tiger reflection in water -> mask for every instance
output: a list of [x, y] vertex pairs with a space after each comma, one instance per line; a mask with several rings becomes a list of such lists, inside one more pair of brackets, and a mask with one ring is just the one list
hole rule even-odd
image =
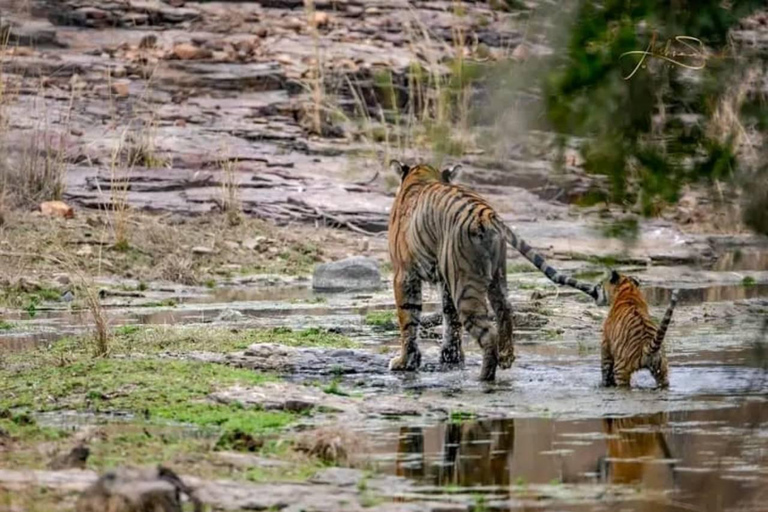
[[667, 424], [667, 418], [665, 412], [652, 415], [624, 418], [607, 418], [603, 420], [603, 432], [609, 436], [607, 440], [607, 456], [598, 459], [598, 475], [601, 482], [616, 484], [630, 484], [651, 480], [665, 480], [664, 484], [675, 484], [674, 464], [647, 464], [656, 459], [674, 459], [661, 429]]
[[[510, 483], [508, 462], [513, 455], [515, 435], [514, 420], [508, 419], [461, 423], [453, 423], [438, 427], [443, 439], [437, 440], [442, 445], [433, 449], [425, 445], [424, 429], [420, 427], [401, 427], [398, 443], [398, 459], [396, 463], [396, 475], [428, 482], [434, 485], [444, 485], [467, 486], [479, 484], [505, 486]], [[435, 459], [427, 459], [426, 455], [430, 452], [435, 453]], [[442, 460], [437, 451], [442, 448]]]

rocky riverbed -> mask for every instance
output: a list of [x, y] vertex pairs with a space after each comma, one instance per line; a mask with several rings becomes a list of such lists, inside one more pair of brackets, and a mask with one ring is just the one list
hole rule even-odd
[[[744, 232], [697, 190], [687, 191], [677, 211], [637, 224], [624, 238], [607, 237], [624, 215], [606, 208], [573, 206], [599, 180], [584, 173], [574, 152], [559, 175], [554, 173], [553, 135], [532, 130], [506, 146], [503, 160], [471, 139], [457, 151], [436, 151], [443, 135], [414, 128], [410, 133], [391, 132], [389, 90], [412, 96], [404, 78], [420, 63], [449, 73], [458, 53], [470, 62], [521, 61], [548, 48], [526, 25], [531, 9], [489, 3], [316, 1], [312, 10], [299, 2], [69, 1], [2, 2], [3, 57], [2, 146], [8, 163], [38, 162], [60, 170], [74, 218], [48, 217], [27, 208], [8, 210], [0, 234], [0, 510], [72, 510], [77, 496], [106, 470], [123, 465], [165, 465], [174, 469], [211, 510], [574, 510], [762, 510], [765, 502], [768, 413], [765, 346], [768, 309], [768, 241]], [[518, 360], [492, 384], [478, 383], [480, 351], [466, 339], [466, 368], [447, 370], [438, 367], [439, 327], [422, 330], [423, 369], [415, 374], [390, 373], [387, 367], [398, 346], [385, 236], [388, 209], [396, 186], [382, 164], [387, 158], [426, 159], [435, 156], [465, 165], [461, 179], [489, 197], [510, 224], [563, 271], [595, 282], [609, 266], [638, 276], [657, 319], [676, 287], [682, 296], [666, 341], [671, 363], [670, 390], [657, 391], [648, 373], [637, 374], [631, 392], [599, 387], [599, 344], [605, 311], [576, 292], [554, 287], [517, 254], [510, 255], [508, 269]], [[312, 288], [312, 273], [319, 264], [364, 256], [365, 286], [352, 292], [327, 273], [322, 291]], [[760, 42], [765, 32], [760, 23], [743, 26], [738, 36]], [[434, 312], [440, 300], [432, 288], [425, 293], [425, 311]], [[106, 333], [106, 349], [95, 358], [100, 330]], [[315, 88], [318, 73], [324, 77], [321, 98]]]

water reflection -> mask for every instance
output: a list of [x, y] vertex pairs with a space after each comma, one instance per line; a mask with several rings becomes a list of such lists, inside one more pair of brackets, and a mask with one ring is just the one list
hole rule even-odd
[[[606, 435], [607, 455], [599, 459], [598, 466], [599, 480], [604, 483], [621, 484], [632, 484], [642, 482], [651, 487], [670, 487], [674, 485], [673, 456], [662, 429], [667, 423], [665, 414], [660, 413], [655, 415], [620, 418], [607, 418], [603, 420], [603, 430]], [[658, 467], [649, 468], [648, 463], [660, 460], [668, 461], [669, 471], [664, 479], [664, 472], [656, 471]], [[659, 482], [659, 477], [665, 481]]]
[[[395, 474], [430, 483], [434, 485], [447, 485], [470, 486], [479, 481], [486, 485], [509, 485], [509, 474], [507, 461], [514, 451], [515, 432], [513, 420], [493, 420], [482, 422], [460, 423], [451, 423], [441, 426], [438, 433], [428, 432], [427, 439], [423, 427], [402, 427], [398, 439], [398, 453]], [[441, 446], [431, 446], [436, 440]]]
[[[441, 424], [432, 426], [403, 426], [378, 439], [391, 439], [378, 445], [376, 451], [382, 456], [381, 469], [429, 486], [496, 487], [488, 492], [514, 494], [525, 484], [549, 484], [556, 482], [580, 484], [630, 485], [638, 487], [638, 501], [625, 502], [621, 509], [640, 512], [681, 510], [724, 511], [755, 503], [768, 470], [768, 400], [745, 400], [737, 406], [718, 409], [571, 421], [559, 421], [541, 418], [525, 418]], [[643, 490], [654, 491], [653, 498], [641, 494]], [[569, 506], [558, 510], [575, 510]]]
[[[758, 284], [749, 286], [745, 286], [740, 284], [726, 285], [707, 286], [699, 288], [681, 288], [679, 298], [680, 304], [698, 304], [706, 302], [712, 302], [733, 301], [749, 299], [768, 296], [768, 284]], [[659, 306], [668, 304], [672, 290], [671, 288], [666, 288], [649, 286], [642, 289], [649, 304]]]
[[746, 250], [736, 250], [727, 252], [720, 256], [713, 266], [713, 270], [720, 271], [729, 271], [750, 270], [759, 271], [768, 270], [768, 251]]

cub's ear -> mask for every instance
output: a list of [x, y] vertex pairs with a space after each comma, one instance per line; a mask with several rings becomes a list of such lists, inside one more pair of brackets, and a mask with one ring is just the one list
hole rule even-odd
[[618, 284], [620, 278], [620, 274], [616, 271], [615, 270], [611, 270], [610, 279], [610, 284], [614, 284], [612, 285]]
[[405, 178], [411, 168], [408, 165], [394, 159], [389, 162], [389, 168], [397, 174], [401, 181]]
[[631, 282], [637, 287], [640, 287], [640, 282], [637, 278], [633, 277], [630, 277]]
[[455, 181], [461, 173], [462, 169], [461, 164], [457, 164], [453, 166], [445, 169], [441, 171], [441, 175], [442, 179], [445, 183], [451, 183]]

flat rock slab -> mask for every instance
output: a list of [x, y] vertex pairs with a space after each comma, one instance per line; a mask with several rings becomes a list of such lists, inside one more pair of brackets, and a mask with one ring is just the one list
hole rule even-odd
[[[319, 472], [306, 483], [257, 484], [227, 480], [208, 481], [188, 476], [181, 477], [203, 504], [218, 510], [278, 510], [290, 512], [436, 512], [476, 510], [476, 495], [471, 493], [456, 493], [440, 496], [441, 489], [429, 486], [417, 486], [403, 478], [392, 476], [371, 476], [360, 470], [341, 468], [329, 468]], [[513, 494], [509, 498], [495, 502], [494, 510], [525, 506], [538, 507], [545, 500], [564, 504], [585, 502], [660, 499], [659, 493], [646, 492], [639, 494], [634, 486], [570, 485], [560, 483], [553, 485], [529, 485], [504, 489]], [[91, 471], [20, 471], [0, 469], [0, 486], [6, 489], [19, 491], [41, 489], [62, 494], [81, 493], [98, 479], [98, 475]], [[361, 481], [365, 481], [365, 490], [360, 490]]]
[[[305, 484], [257, 484], [224, 480], [210, 481], [182, 475], [182, 480], [190, 487], [201, 502], [218, 510], [267, 510], [333, 512], [341, 510], [350, 511], [428, 511], [439, 510], [439, 504], [429, 505], [424, 503], [400, 504], [387, 501], [387, 497], [395, 497], [400, 493], [413, 492], [413, 486], [404, 479], [390, 476], [378, 477], [367, 479], [364, 472], [356, 470], [344, 470], [342, 475], [337, 475], [335, 468], [318, 474], [314, 480]], [[63, 471], [17, 471], [0, 469], [0, 487], [14, 491], [39, 488], [66, 493], [81, 493], [96, 481], [99, 475], [92, 471], [67, 470]], [[358, 482], [364, 479], [367, 484], [366, 496], [375, 496], [384, 502], [372, 507], [363, 506], [363, 495], [352, 482]], [[459, 510], [468, 510], [466, 506]]]
[[[295, 347], [269, 343], [253, 344], [243, 352], [227, 354], [222, 361], [235, 366], [268, 372], [273, 372], [298, 376], [319, 376], [338, 375], [353, 376], [372, 375], [389, 376], [389, 381], [396, 376], [408, 377], [411, 373], [390, 372], [388, 367], [392, 354], [380, 354], [362, 349], [338, 349]], [[439, 369], [436, 363], [438, 356], [438, 346], [422, 346], [423, 361], [430, 361], [422, 364], [421, 372], [436, 373]], [[480, 355], [467, 355], [465, 367], [470, 368], [480, 365]]]

